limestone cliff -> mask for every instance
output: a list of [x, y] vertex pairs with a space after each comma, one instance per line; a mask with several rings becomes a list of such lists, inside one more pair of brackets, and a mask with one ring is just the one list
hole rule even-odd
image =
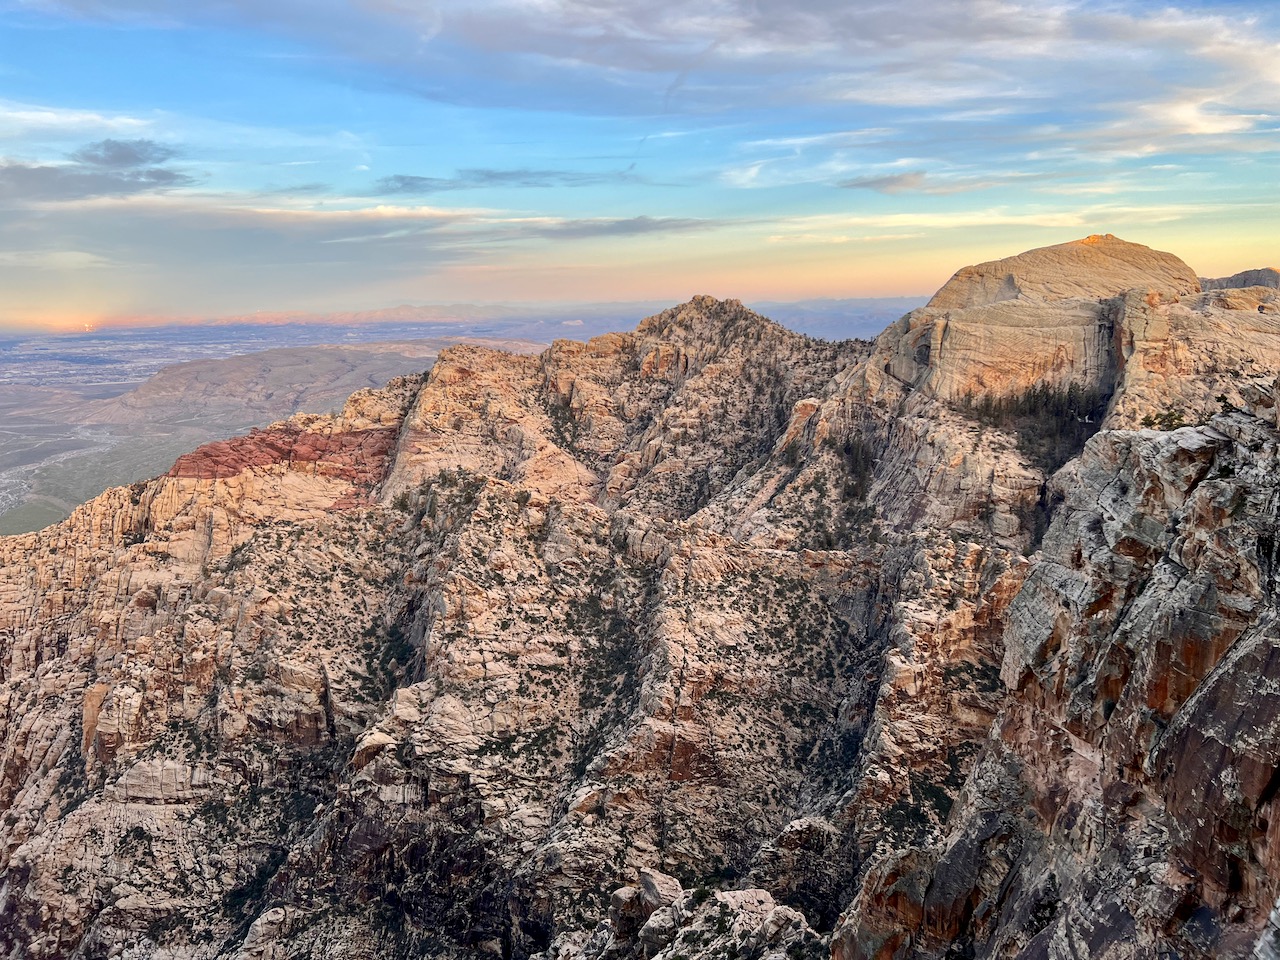
[[[444, 352], [428, 376], [353, 395], [340, 416], [296, 418], [181, 458], [165, 478], [105, 493], [60, 525], [0, 545], [0, 953], [28, 957], [614, 957], [1245, 956], [1262, 934], [1280, 886], [1273, 827], [1280, 711], [1274, 700], [1276, 372], [1280, 367], [1280, 320], [1265, 290], [1208, 292], [1178, 259], [1107, 236], [968, 269], [873, 343], [810, 341], [729, 302], [700, 297], [618, 333], [524, 357], [467, 345]], [[1070, 445], [1060, 471], [1027, 442], [1032, 431]], [[1101, 398], [1101, 416], [1080, 427], [1067, 388]]]

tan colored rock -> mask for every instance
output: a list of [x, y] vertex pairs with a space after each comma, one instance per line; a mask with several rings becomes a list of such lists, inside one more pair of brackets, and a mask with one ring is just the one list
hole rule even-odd
[[[1190, 957], [1195, 918], [1211, 917], [1224, 957], [1265, 924], [1278, 878], [1272, 723], [1271, 672], [1276, 358], [1267, 314], [1195, 293], [1172, 258], [1107, 239], [1018, 257], [1006, 300], [1002, 272], [980, 269], [948, 286], [955, 305], [910, 314], [872, 346], [811, 342], [728, 302], [699, 297], [622, 333], [524, 358], [468, 346], [444, 354], [428, 379], [353, 397], [341, 417], [299, 417], [185, 460], [174, 476], [108, 493], [42, 534], [0, 541], [0, 909], [0, 945], [39, 957], [104, 954], [120, 943], [142, 956], [340, 957], [502, 955], [546, 960], [753, 956], [1018, 956], [1046, 929], [1060, 955], [1134, 956], [1169, 941]], [[1013, 435], [978, 423], [954, 403], [963, 388], [1005, 391], [1078, 379], [1117, 387], [1110, 423], [1051, 479]], [[1172, 431], [1112, 429], [1216, 389], [1238, 408], [1201, 427]], [[1210, 377], [1211, 363], [1244, 363], [1246, 350], [1258, 375]], [[1100, 256], [1108, 272], [1091, 287], [1087, 268]], [[1249, 312], [1249, 337], [1226, 341]]]
[[206, 768], [167, 760], [143, 760], [131, 765], [115, 783], [107, 786], [103, 797], [125, 803], [167, 803], [186, 802], [207, 795], [210, 782], [210, 774]]
[[1261, 268], [1242, 272], [1225, 278], [1209, 279], [1201, 278], [1201, 286], [1204, 291], [1227, 290], [1254, 287], [1275, 288], [1280, 287], [1280, 270], [1273, 268]]
[[1106, 234], [1030, 251], [1009, 258], [968, 267], [957, 272], [931, 299], [926, 310], [964, 310], [1016, 299], [1043, 301], [1099, 300], [1113, 297], [1132, 289], [1153, 290], [1163, 299], [1173, 300], [1201, 290], [1196, 274], [1177, 257]]

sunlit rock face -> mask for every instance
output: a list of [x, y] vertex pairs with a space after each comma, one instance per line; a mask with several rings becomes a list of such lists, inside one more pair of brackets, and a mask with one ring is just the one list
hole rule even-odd
[[[1104, 236], [962, 270], [933, 300], [870, 343], [810, 341], [731, 302], [700, 297], [618, 333], [524, 357], [467, 345], [444, 352], [429, 375], [355, 394], [337, 417], [298, 417], [182, 457], [166, 477], [106, 493], [54, 528], [0, 543], [0, 949], [19, 957], [511, 957], [520, 958], [1249, 956], [1280, 893], [1275, 831], [1280, 704], [1276, 703], [1276, 398], [1280, 319], [1267, 286], [1208, 290], [1178, 258]], [[1097, 418], [1078, 416], [1067, 391], [1099, 403]]]
[[960, 270], [925, 307], [910, 313], [880, 336], [866, 376], [875, 389], [887, 384], [918, 389], [944, 401], [1016, 395], [1044, 383], [1059, 388], [1075, 383], [1116, 397], [1107, 425], [1139, 427], [1146, 418], [1177, 410], [1191, 423], [1221, 409], [1215, 398], [1224, 394], [1238, 406], [1240, 383], [1275, 369], [1280, 360], [1280, 292], [1256, 284], [1267, 271], [1254, 271], [1238, 276], [1248, 289], [1219, 287], [1229, 281], [1209, 281], [1214, 291], [1202, 295], [1195, 273], [1176, 257], [1107, 235], [1035, 250], [1013, 257]]
[[1262, 268], [1242, 272], [1226, 278], [1207, 279], [1201, 278], [1201, 288], [1206, 291], [1226, 290], [1237, 291], [1255, 287], [1272, 288], [1280, 288], [1280, 270], [1273, 268]]

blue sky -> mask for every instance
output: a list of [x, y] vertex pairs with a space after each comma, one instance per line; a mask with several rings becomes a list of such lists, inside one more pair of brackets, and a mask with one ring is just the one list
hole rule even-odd
[[1102, 231], [1176, 252], [1205, 275], [1280, 263], [1280, 20], [1271, 3], [1019, 3], [1006, 0], [922, 0], [909, 4], [827, 0], [531, 0], [219, 0], [0, 0], [0, 324], [69, 325], [124, 317], [210, 317], [269, 311], [348, 311], [415, 303], [685, 299], [698, 291], [751, 300], [928, 293], [964, 264]]

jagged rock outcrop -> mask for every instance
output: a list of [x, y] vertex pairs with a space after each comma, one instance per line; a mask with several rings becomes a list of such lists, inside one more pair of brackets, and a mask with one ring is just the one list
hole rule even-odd
[[927, 304], [890, 327], [877, 343], [877, 357], [867, 370], [874, 386], [883, 376], [951, 401], [974, 395], [1008, 395], [1041, 383], [1062, 387], [1073, 381], [1112, 388], [1122, 360], [1117, 352], [1117, 309], [1109, 302], [1135, 289], [1154, 304], [1200, 292], [1195, 272], [1175, 257], [1107, 235], [1035, 250], [1011, 258], [961, 269]]
[[1221, 409], [1218, 396], [1239, 405], [1238, 384], [1258, 372], [1280, 367], [1280, 296], [1273, 288], [1221, 289], [1202, 294], [1194, 272], [1174, 256], [1107, 235], [1045, 248], [959, 271], [926, 306], [907, 315], [881, 335], [865, 376], [871, 390], [911, 388], [953, 404], [984, 397], [1011, 397], [1043, 384], [1061, 390], [1073, 383], [1119, 401], [1109, 407], [1108, 427], [1135, 427], [1168, 414], [1192, 423]]
[[[813, 342], [729, 302], [701, 297], [618, 333], [524, 357], [468, 345], [444, 352], [429, 375], [354, 395], [338, 417], [299, 417], [181, 458], [167, 477], [104, 494], [60, 526], [0, 543], [0, 948], [11, 956], [572, 958], [1068, 956], [1249, 955], [1280, 892], [1273, 829], [1280, 707], [1274, 703], [1276, 375], [1280, 346], [1274, 315], [1212, 299], [1177, 258], [1105, 237], [969, 269], [873, 344]], [[1074, 383], [1104, 406], [1086, 430], [1060, 392]], [[1029, 386], [1038, 388], [1017, 411], [995, 404]], [[999, 379], [979, 363], [986, 348], [1001, 350]]]
[[1280, 270], [1273, 268], [1261, 268], [1241, 272], [1225, 278], [1208, 279], [1204, 278], [1200, 279], [1201, 288], [1205, 291], [1227, 290], [1257, 287], [1280, 288]]
[[1278, 441], [1274, 421], [1238, 412], [1217, 417], [1211, 426], [1163, 432], [1110, 431], [1099, 435], [1053, 482], [1064, 500], [1040, 556], [1008, 612], [1001, 677], [1010, 693], [943, 841], [897, 868], [923, 870], [929, 879], [887, 901], [887, 875], [877, 895], [864, 888], [862, 917], [837, 939], [840, 956], [888, 956], [886, 944], [910, 940], [917, 956], [965, 948], [985, 957], [1153, 956], [1164, 950], [1183, 956], [1246, 956], [1280, 888], [1271, 835], [1280, 716], [1270, 690], [1276, 673], [1271, 541], [1278, 501], [1271, 461]]

